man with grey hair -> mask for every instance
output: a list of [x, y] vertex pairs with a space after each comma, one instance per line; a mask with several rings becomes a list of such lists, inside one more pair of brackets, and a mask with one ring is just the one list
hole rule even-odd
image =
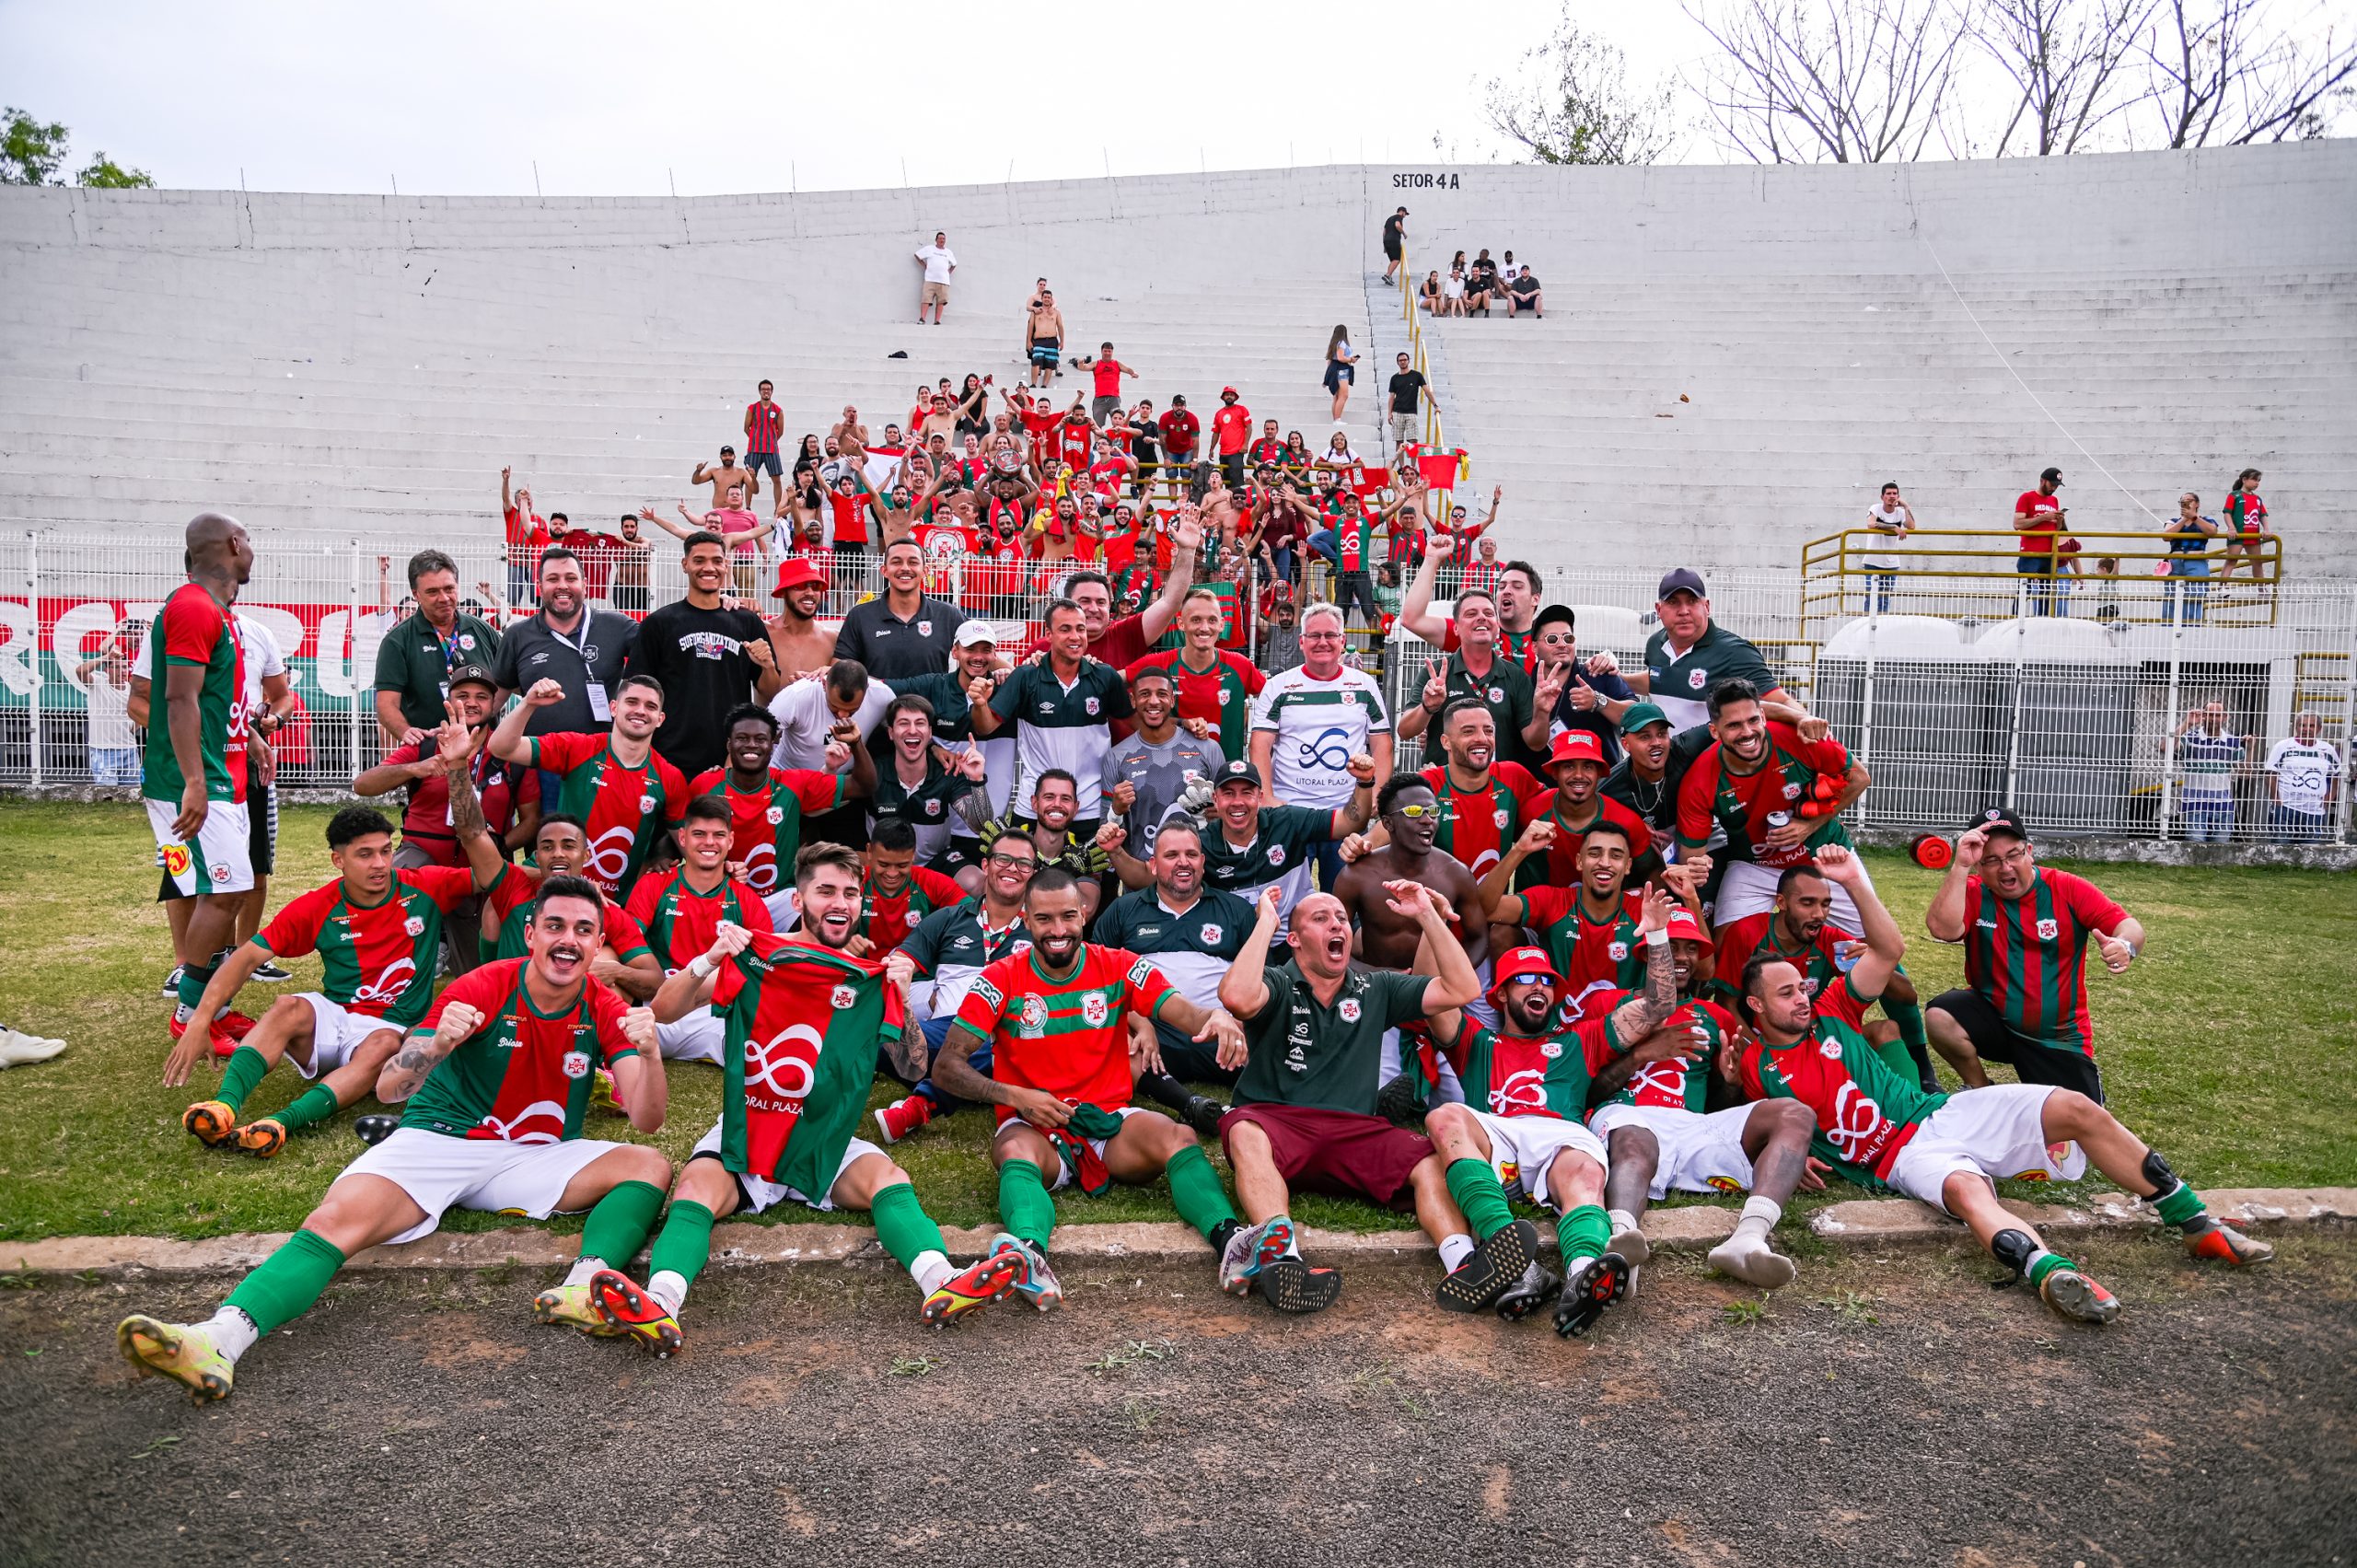
[[449, 671], [465, 666], [492, 667], [500, 645], [499, 633], [486, 622], [459, 610], [459, 569], [450, 556], [439, 549], [426, 549], [411, 557], [406, 576], [418, 610], [387, 633], [378, 646], [374, 684], [376, 714], [388, 748], [400, 746], [414, 731], [435, 729], [447, 719]]
[[[1271, 676], [1255, 704], [1249, 742], [1251, 761], [1261, 778], [1268, 804], [1333, 809], [1346, 806], [1358, 784], [1347, 767], [1352, 757], [1365, 752], [1375, 760], [1374, 787], [1379, 789], [1392, 772], [1394, 743], [1391, 722], [1374, 677], [1346, 662], [1344, 612], [1329, 601], [1308, 605], [1301, 613], [1299, 635], [1303, 664]], [[1318, 851], [1319, 885], [1329, 889], [1342, 866], [1337, 847], [1329, 843]]]

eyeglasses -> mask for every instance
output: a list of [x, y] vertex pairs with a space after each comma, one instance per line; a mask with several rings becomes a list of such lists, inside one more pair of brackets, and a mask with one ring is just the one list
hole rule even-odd
[[993, 852], [986, 856], [986, 862], [993, 866], [1031, 868], [1037, 866], [1037, 861], [1029, 857], [1008, 854], [1003, 852]]

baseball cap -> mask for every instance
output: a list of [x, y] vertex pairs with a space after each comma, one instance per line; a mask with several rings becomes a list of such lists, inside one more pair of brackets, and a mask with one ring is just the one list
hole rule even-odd
[[1585, 760], [1603, 764], [1605, 761], [1599, 738], [1592, 732], [1583, 729], [1570, 729], [1556, 738], [1548, 759], [1549, 768], [1572, 760]]
[[1668, 938], [1673, 941], [1690, 941], [1698, 943], [1706, 948], [1712, 948], [1713, 945], [1707, 931], [1689, 910], [1680, 904], [1672, 908], [1666, 931]]
[[1660, 581], [1656, 596], [1658, 600], [1666, 600], [1678, 592], [1689, 592], [1699, 598], [1707, 598], [1707, 591], [1701, 577], [1691, 569], [1681, 567], [1668, 572]]
[[1538, 947], [1520, 947], [1513, 949], [1495, 960], [1493, 971], [1495, 977], [1488, 993], [1494, 998], [1508, 982], [1528, 983], [1541, 980], [1560, 990], [1562, 983], [1545, 949]]
[[1532, 621], [1532, 630], [1535, 635], [1538, 629], [1547, 624], [1560, 621], [1568, 627], [1576, 628], [1576, 617], [1571, 607], [1560, 603], [1547, 605], [1537, 613]]
[[1172, 395], [1170, 401], [1174, 407], [1184, 406], [1186, 400], [1184, 393], [1177, 393]]
[[2011, 808], [2000, 807], [1983, 808], [1967, 827], [1967, 830], [1977, 829], [1985, 833], [2003, 833], [2012, 835], [2026, 842], [2030, 842], [2030, 833], [2024, 819]]
[[808, 585], [824, 585], [828, 578], [814, 563], [803, 558], [788, 558], [781, 563], [772, 597], [782, 598], [790, 588]]
[[1668, 722], [1666, 714], [1658, 705], [1649, 702], [1638, 702], [1625, 711], [1619, 723], [1620, 731], [1625, 735], [1631, 735], [1653, 724]]
[[994, 645], [1000, 640], [998, 629], [994, 622], [986, 620], [973, 619], [963, 621], [953, 634], [953, 645], [962, 647], [980, 645]]
[[1232, 783], [1245, 783], [1259, 788], [1261, 783], [1260, 774], [1249, 761], [1241, 759], [1225, 761], [1212, 774], [1212, 783], [1214, 790]]
[[2052, 482], [2059, 486], [2063, 482], [2061, 469], [2054, 467], [2049, 467], [2041, 471], [2041, 480]]
[[464, 683], [475, 683], [495, 691], [500, 687], [487, 668], [478, 664], [469, 663], [453, 668], [449, 672], [447, 686], [452, 690]]

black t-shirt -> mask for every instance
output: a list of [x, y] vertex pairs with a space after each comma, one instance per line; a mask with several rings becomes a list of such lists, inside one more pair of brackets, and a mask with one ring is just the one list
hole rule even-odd
[[491, 673], [504, 689], [521, 694], [540, 679], [556, 679], [563, 689], [563, 700], [534, 711], [526, 727], [529, 736], [573, 732], [603, 733], [610, 729], [610, 718], [598, 719], [586, 692], [588, 683], [601, 684], [610, 705], [641, 629], [626, 616], [602, 611], [586, 611], [570, 634], [552, 631], [542, 611], [503, 630]]
[[1427, 384], [1422, 372], [1411, 370], [1396, 373], [1389, 378], [1388, 390], [1392, 399], [1392, 412], [1402, 414], [1412, 414], [1420, 411], [1421, 389]]
[[865, 667], [870, 677], [887, 681], [945, 671], [948, 667], [954, 633], [967, 618], [957, 607], [941, 599], [922, 597], [915, 616], [903, 621], [881, 597], [854, 606], [845, 614], [835, 649], [835, 657], [855, 659]]
[[1517, 276], [1510, 286], [1513, 292], [1520, 296], [1527, 296], [1538, 293], [1539, 289], [1538, 280], [1527, 272]]
[[629, 661], [629, 673], [652, 676], [663, 687], [665, 719], [654, 740], [655, 749], [690, 778], [724, 762], [726, 747], [725, 718], [729, 710], [752, 699], [760, 670], [744, 650], [747, 644], [767, 638], [761, 616], [748, 610], [700, 609], [682, 598], [653, 610], [641, 624]]
[[1158, 444], [1159, 433], [1157, 424], [1150, 420], [1133, 420], [1127, 423], [1127, 427], [1132, 434], [1131, 455], [1141, 463], [1158, 461], [1159, 448]]
[[1469, 270], [1469, 279], [1475, 285], [1484, 288], [1494, 286], [1496, 276], [1496, 263], [1485, 259], [1473, 261]]
[[1385, 221], [1383, 227], [1383, 241], [1387, 248], [1395, 250], [1400, 246], [1404, 221], [1402, 217], [1396, 214]]

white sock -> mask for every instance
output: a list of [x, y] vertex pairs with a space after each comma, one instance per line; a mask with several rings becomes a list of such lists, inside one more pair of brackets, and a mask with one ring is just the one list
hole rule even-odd
[[574, 1264], [562, 1283], [563, 1286], [568, 1287], [586, 1284], [593, 1274], [608, 1266], [604, 1260], [585, 1255]]
[[1640, 1223], [1635, 1215], [1625, 1210], [1615, 1209], [1608, 1211], [1608, 1220], [1613, 1233], [1617, 1235], [1642, 1229]]
[[910, 1263], [910, 1273], [921, 1292], [928, 1296], [956, 1272], [946, 1255], [936, 1250], [927, 1250]]
[[1732, 1239], [1749, 1245], [1768, 1246], [1768, 1234], [1779, 1221], [1782, 1213], [1781, 1204], [1768, 1198], [1753, 1196], [1745, 1203]]
[[243, 1309], [225, 1305], [203, 1323], [196, 1326], [208, 1332], [218, 1353], [234, 1364], [260, 1337], [258, 1327]]
[[1441, 1239], [1438, 1248], [1440, 1258], [1446, 1272], [1453, 1273], [1476, 1250], [1476, 1244], [1469, 1234], [1460, 1233]]
[[688, 1293], [689, 1283], [686, 1277], [675, 1271], [666, 1270], [654, 1274], [648, 1282], [647, 1292], [664, 1305], [666, 1310], [675, 1315], [680, 1310]]

